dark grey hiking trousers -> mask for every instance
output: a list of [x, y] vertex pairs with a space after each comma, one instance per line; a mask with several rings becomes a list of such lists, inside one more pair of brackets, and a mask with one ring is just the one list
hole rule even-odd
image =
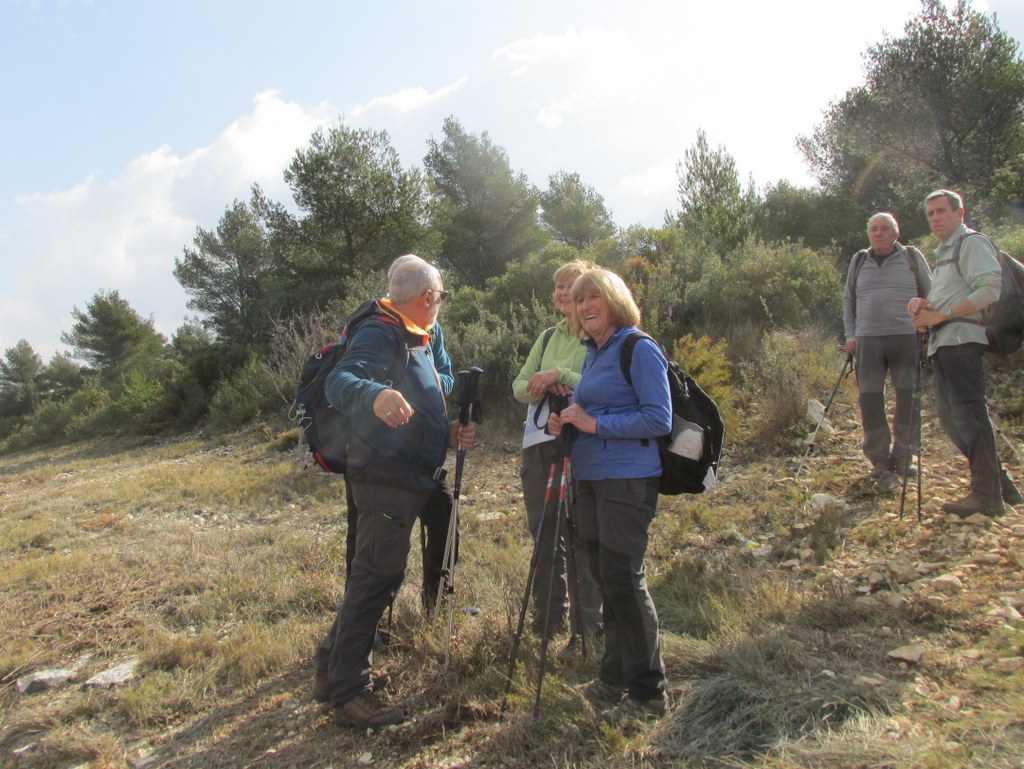
[[[875, 468], [898, 469], [905, 463], [912, 440], [910, 433], [913, 419], [913, 389], [919, 363], [919, 348], [916, 334], [857, 337], [855, 369], [858, 383], [860, 411], [864, 435], [863, 452]], [[895, 410], [891, 432], [886, 412], [885, 393], [887, 372], [891, 377], [895, 394]]]
[[413, 526], [431, 493], [351, 481], [354, 500], [358, 510], [358, 523], [355, 547], [343, 598], [331, 630], [317, 648], [314, 658], [314, 667], [327, 671], [330, 703], [337, 706], [371, 689], [372, 648], [377, 626], [385, 610], [397, 594], [404, 578]]
[[[539, 636], [547, 620], [550, 628], [555, 628], [564, 622], [567, 606], [570, 613], [573, 629], [588, 635], [597, 634], [602, 628], [600, 589], [592, 575], [588, 554], [582, 543], [578, 525], [571, 542], [566, 520], [559, 520], [557, 549], [552, 537], [556, 529], [553, 522], [557, 519], [559, 487], [562, 469], [558, 441], [548, 441], [523, 449], [520, 474], [529, 531], [535, 542], [537, 563], [533, 586], [534, 613], [533, 630]], [[545, 500], [552, 463], [556, 465], [551, 503], [545, 508]], [[574, 605], [570, 599], [579, 588], [579, 606]], [[572, 545], [574, 557], [568, 557], [566, 545]], [[543, 521], [542, 541], [536, 540]]]
[[650, 478], [577, 481], [577, 515], [581, 532], [590, 556], [590, 567], [602, 591], [605, 641], [605, 652], [601, 663], [600, 678], [607, 684], [628, 690], [630, 696], [640, 700], [663, 699], [665, 686], [664, 665], [660, 650], [658, 616], [647, 587], [644, 562], [648, 539], [648, 529], [655, 512], [659, 478]]
[[995, 512], [1002, 511], [1001, 479], [1002, 469], [997, 452], [994, 433], [987, 408], [984, 371], [982, 360], [986, 347], [978, 342], [958, 345], [938, 347], [932, 358], [934, 377], [936, 406], [941, 425], [954, 444], [968, 460], [971, 476], [971, 493]]

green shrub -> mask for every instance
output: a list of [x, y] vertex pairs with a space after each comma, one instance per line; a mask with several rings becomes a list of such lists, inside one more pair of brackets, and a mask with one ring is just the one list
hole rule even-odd
[[91, 419], [107, 410], [111, 401], [108, 394], [100, 388], [90, 387], [76, 393], [69, 398], [61, 401], [44, 401], [40, 406], [4, 443], [4, 450], [18, 450], [40, 445], [55, 444], [70, 440], [75, 440], [97, 434], [89, 425]]
[[256, 356], [252, 357], [218, 388], [210, 401], [209, 420], [211, 427], [216, 430], [234, 429], [248, 423], [266, 414], [281, 414], [284, 410], [280, 395], [276, 389], [273, 381], [268, 377], [266, 368]]
[[723, 340], [714, 343], [707, 335], [696, 339], [690, 333], [676, 340], [672, 354], [683, 370], [687, 373], [715, 400], [726, 426], [727, 436], [738, 426], [738, 415], [734, 405], [736, 394], [732, 381], [731, 365], [726, 354], [727, 343]]
[[446, 346], [456, 371], [474, 366], [481, 368], [484, 372], [480, 379], [481, 400], [486, 412], [510, 418], [518, 418], [521, 406], [512, 399], [511, 383], [518, 374], [533, 344], [544, 329], [551, 325], [560, 317], [551, 302], [534, 299], [530, 307], [514, 304], [496, 307], [490, 302], [487, 294], [474, 289], [464, 288], [457, 292], [441, 319], [445, 329]]
[[718, 259], [709, 259], [704, 265], [700, 279], [687, 291], [687, 310], [697, 322], [722, 328], [742, 321], [754, 322], [763, 328], [798, 328], [813, 323], [838, 330], [841, 317], [841, 296], [842, 278], [834, 266], [813, 251], [796, 244], [768, 244], [749, 240], [724, 264]]
[[802, 435], [808, 399], [813, 396], [820, 398], [833, 386], [842, 364], [842, 352], [833, 336], [819, 327], [809, 326], [797, 331], [776, 331], [765, 334], [760, 353], [753, 358], [740, 363], [738, 367], [748, 397], [752, 399], [754, 417], [748, 450], [791, 448], [795, 439]]
[[130, 374], [119, 397], [114, 401], [112, 411], [113, 421], [130, 432], [140, 432], [146, 434], [158, 432], [169, 424], [173, 417], [175, 404], [162, 383], [137, 371]]

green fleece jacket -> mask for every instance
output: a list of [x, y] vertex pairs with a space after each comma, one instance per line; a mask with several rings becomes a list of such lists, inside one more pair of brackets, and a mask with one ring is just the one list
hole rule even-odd
[[513, 395], [518, 402], [530, 404], [524, 431], [523, 448], [553, 438], [543, 433], [543, 427], [547, 420], [546, 409], [539, 416], [536, 412], [541, 399], [533, 400], [528, 393], [526, 387], [531, 377], [539, 371], [558, 369], [558, 382], [574, 390], [580, 381], [580, 372], [586, 356], [586, 349], [578, 338], [569, 333], [567, 319], [563, 318], [555, 326], [555, 330], [546, 346], [543, 341], [547, 330], [539, 335], [512, 386]]

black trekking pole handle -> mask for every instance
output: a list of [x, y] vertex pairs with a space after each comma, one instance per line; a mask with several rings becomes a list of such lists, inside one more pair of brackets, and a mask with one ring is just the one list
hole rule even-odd
[[[550, 413], [558, 415], [569, 405], [570, 399], [568, 395], [561, 395], [550, 393], [548, 395], [548, 406]], [[568, 452], [571, 441], [569, 437], [569, 432], [573, 427], [573, 425], [563, 424], [560, 435], [556, 439], [560, 455]], [[546, 424], [543, 431], [547, 432]]]
[[456, 402], [459, 409], [459, 422], [463, 425], [467, 425], [470, 421], [480, 424], [483, 420], [478, 391], [480, 377], [484, 371], [478, 367], [473, 367], [468, 370], [462, 370], [457, 373], [458, 391]]

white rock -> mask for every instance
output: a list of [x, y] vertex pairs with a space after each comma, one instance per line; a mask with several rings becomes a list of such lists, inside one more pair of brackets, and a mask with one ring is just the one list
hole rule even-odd
[[929, 584], [935, 589], [945, 594], [952, 595], [960, 593], [964, 587], [962, 581], [954, 575], [948, 574], [937, 576]]
[[75, 670], [71, 668], [55, 668], [42, 670], [22, 677], [17, 680], [15, 688], [19, 694], [29, 694], [46, 690], [64, 685], [75, 675]]
[[925, 650], [923, 646], [916, 644], [899, 647], [889, 652], [887, 656], [895, 660], [910, 663], [916, 663], [920, 661], [924, 654]]
[[126, 662], [102, 672], [93, 676], [84, 683], [84, 686], [91, 687], [100, 687], [111, 688], [120, 685], [126, 684], [134, 678], [136, 668], [139, 662], [138, 658], [131, 658]]
[[817, 493], [811, 496], [811, 505], [813, 509], [820, 511], [824, 509], [829, 505], [838, 502], [837, 498], [825, 493]]

